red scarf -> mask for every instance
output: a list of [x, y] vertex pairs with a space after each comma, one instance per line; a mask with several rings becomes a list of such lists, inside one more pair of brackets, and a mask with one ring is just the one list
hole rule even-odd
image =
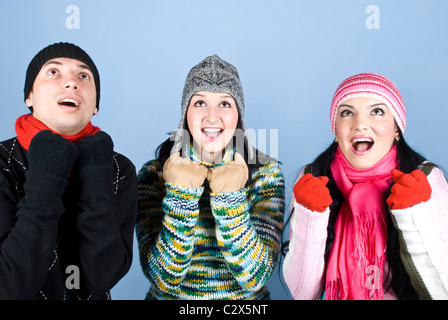
[[392, 147], [390, 151], [376, 164], [372, 168], [361, 170], [355, 168], [346, 160], [338, 146], [335, 157], [330, 166], [337, 186], [344, 196], [344, 200], [335, 223], [335, 239], [330, 254], [326, 276], [326, 299], [332, 300], [336, 299], [345, 300], [364, 300], [383, 299], [383, 270], [385, 258], [387, 235], [387, 212], [386, 195], [393, 180], [391, 176], [391, 170], [398, 167], [396, 147]]
[[[19, 117], [16, 121], [15, 128], [18, 139], [21, 146], [27, 150], [28, 150], [31, 141], [37, 133], [43, 130], [49, 130], [54, 133], [58, 133], [53, 130], [49, 128], [39, 120], [30, 114], [26, 114]], [[77, 134], [73, 135], [65, 135], [59, 134], [64, 138], [74, 143], [79, 140], [89, 135], [94, 134], [100, 130], [100, 128], [93, 126], [90, 121], [83, 130]]]

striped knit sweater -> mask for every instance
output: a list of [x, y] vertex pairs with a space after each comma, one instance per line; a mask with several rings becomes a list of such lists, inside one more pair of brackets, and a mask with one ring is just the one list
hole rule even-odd
[[[269, 292], [265, 284], [274, 270], [277, 260], [283, 223], [284, 207], [284, 177], [276, 162], [270, 162], [252, 172], [253, 182], [239, 191], [226, 193], [211, 193], [207, 180], [201, 188], [186, 188], [166, 183], [163, 178], [161, 165], [156, 161], [149, 161], [143, 166], [138, 175], [139, 187], [139, 208], [137, 214], [136, 234], [139, 247], [141, 266], [151, 285], [146, 297], [148, 299], [269, 299]], [[234, 151], [230, 150], [224, 157], [222, 164], [227, 163], [233, 159]], [[198, 161], [197, 157], [192, 153], [191, 160]], [[213, 166], [201, 163], [209, 167]]]

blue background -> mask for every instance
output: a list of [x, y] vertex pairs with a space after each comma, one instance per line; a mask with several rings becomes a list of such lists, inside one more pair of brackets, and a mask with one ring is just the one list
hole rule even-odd
[[[148, 160], [152, 159], [156, 148], [178, 124], [182, 91], [186, 76], [191, 67], [208, 55], [217, 54], [237, 67], [244, 87], [246, 106], [245, 124], [252, 129], [278, 129], [278, 156], [286, 177], [287, 213], [293, 185], [301, 167], [315, 158], [333, 139], [329, 119], [330, 102], [335, 89], [343, 79], [358, 72], [378, 72], [390, 78], [399, 87], [404, 99], [408, 116], [405, 138], [412, 147], [446, 169], [448, 165], [447, 136], [446, 126], [448, 115], [446, 100], [448, 84], [448, 1], [440, 0], [318, 0], [314, 1], [288, 0], [213, 0], [127, 1], [41, 0], [0, 0], [0, 141], [15, 136], [14, 125], [16, 118], [28, 111], [23, 101], [23, 88], [26, 68], [35, 54], [49, 44], [61, 41], [73, 42], [86, 50], [96, 63], [101, 75], [100, 113], [91, 121], [113, 136], [116, 150], [130, 158], [138, 170]], [[143, 299], [149, 285], [141, 270], [135, 243], [133, 264], [129, 272], [112, 291], [112, 299]], [[268, 282], [273, 299], [290, 299], [289, 292], [283, 287], [277, 270]], [[77, 5], [80, 13], [80, 29], [67, 29], [65, 20], [71, 16], [65, 9], [70, 5]], [[370, 15], [365, 9], [372, 4], [380, 9], [380, 29], [368, 29], [365, 24]]]

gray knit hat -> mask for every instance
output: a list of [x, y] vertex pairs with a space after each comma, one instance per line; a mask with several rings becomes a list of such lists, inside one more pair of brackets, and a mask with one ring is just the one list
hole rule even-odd
[[[187, 143], [187, 141], [182, 142], [182, 135], [186, 126], [186, 114], [191, 98], [196, 92], [203, 91], [223, 93], [227, 93], [233, 97], [236, 103], [242, 130], [247, 139], [245, 122], [244, 121], [244, 112], [245, 108], [243, 91], [240, 79], [237, 70], [234, 66], [218, 57], [217, 54], [204, 59], [190, 70], [186, 80], [182, 97], [182, 104], [181, 117], [178, 128], [175, 135], [175, 144], [173, 148], [173, 152], [179, 151], [182, 147], [181, 143]], [[253, 156], [253, 149], [248, 145], [249, 155], [250, 160]]]

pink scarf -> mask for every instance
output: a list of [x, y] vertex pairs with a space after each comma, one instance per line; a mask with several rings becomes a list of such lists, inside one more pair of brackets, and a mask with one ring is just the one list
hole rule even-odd
[[387, 205], [385, 199], [386, 195], [393, 180], [391, 176], [391, 170], [398, 167], [396, 146], [392, 148], [379, 162], [369, 169], [361, 170], [355, 168], [346, 160], [338, 146], [335, 157], [330, 166], [337, 186], [344, 196], [344, 200], [335, 223], [335, 239], [330, 254], [326, 276], [326, 299], [332, 300], [336, 299], [345, 300], [364, 300], [383, 299], [383, 269], [385, 258], [387, 235]]

